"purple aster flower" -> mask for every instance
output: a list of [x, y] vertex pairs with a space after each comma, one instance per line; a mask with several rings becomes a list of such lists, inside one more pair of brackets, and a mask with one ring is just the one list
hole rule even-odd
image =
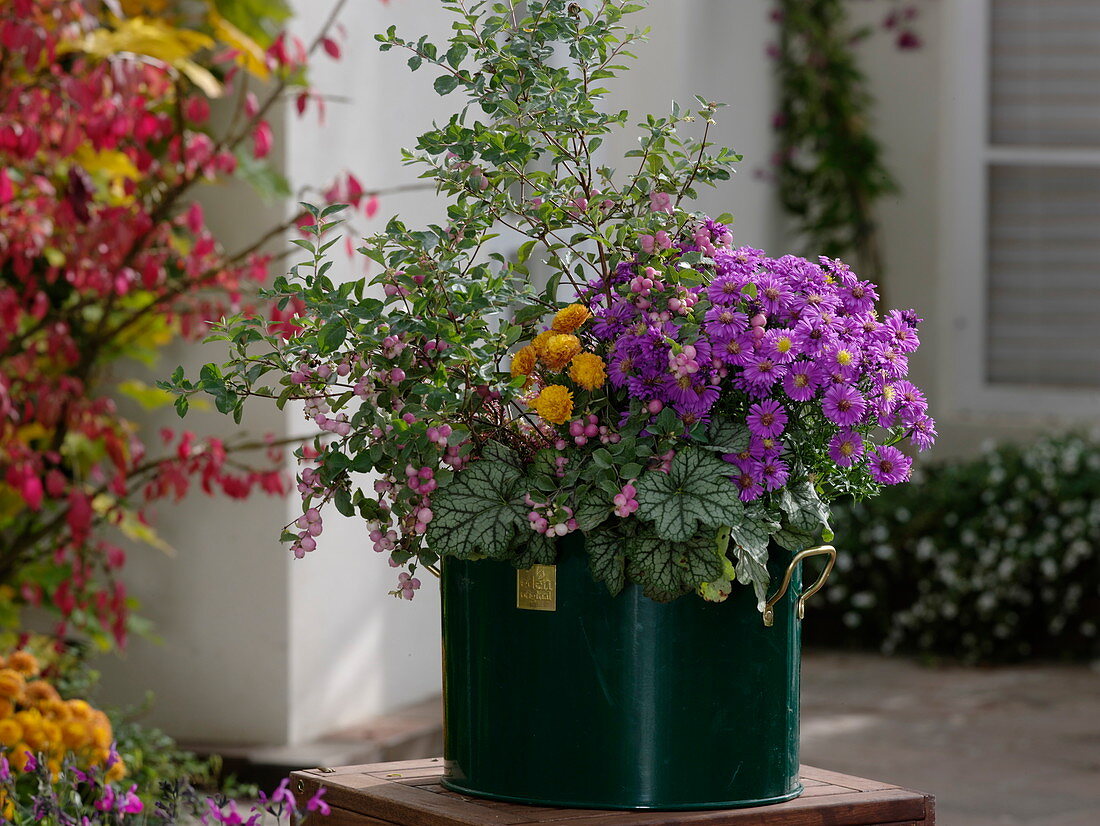
[[785, 485], [789, 478], [789, 469], [785, 461], [777, 457], [771, 457], [766, 459], [761, 463], [760, 472], [764, 486], [769, 491], [777, 490]]
[[893, 384], [894, 397], [900, 417], [907, 425], [924, 416], [927, 410], [927, 402], [922, 391], [910, 382], [902, 380]]
[[[903, 353], [909, 353], [915, 351], [919, 345], [919, 340], [915, 327], [915, 322], [920, 320], [910, 313], [907, 317], [897, 310], [892, 310], [880, 329], [885, 341], [893, 346]], [[914, 324], [909, 323], [908, 318], [913, 318]]]
[[910, 440], [921, 452], [932, 447], [938, 434], [935, 428], [935, 421], [930, 417], [924, 416], [917, 419], [910, 425], [911, 429], [909, 435]]
[[614, 355], [611, 360], [608, 369], [608, 377], [612, 384], [617, 388], [621, 388], [627, 385], [630, 379], [636, 375], [633, 359], [629, 356], [625, 355]]
[[741, 472], [733, 477], [733, 481], [738, 490], [740, 499], [745, 502], [751, 501], [760, 497], [764, 493], [763, 482], [763, 464], [754, 460], [750, 460], [741, 467]]
[[673, 378], [665, 384], [668, 399], [679, 409], [693, 409], [697, 398], [695, 385], [702, 382], [695, 374], [686, 374], [679, 377]]
[[863, 396], [855, 387], [845, 384], [834, 384], [825, 391], [822, 403], [822, 410], [829, 420], [841, 426], [849, 427], [858, 423], [866, 410], [867, 404]]
[[784, 328], [767, 330], [761, 342], [760, 349], [761, 354], [783, 364], [793, 361], [800, 352], [791, 330]]
[[862, 439], [858, 432], [850, 429], [844, 429], [834, 435], [829, 444], [829, 454], [833, 461], [841, 467], [849, 467], [864, 454], [864, 449]]
[[711, 282], [707, 288], [707, 296], [713, 305], [720, 306], [732, 306], [738, 303], [741, 297], [741, 289], [743, 285], [743, 279], [734, 275], [718, 275]]
[[764, 437], [778, 437], [783, 431], [788, 420], [787, 414], [782, 405], [770, 398], [750, 406], [746, 421], [750, 432], [754, 435]]
[[783, 379], [783, 387], [788, 396], [794, 401], [803, 402], [811, 400], [815, 396], [820, 385], [820, 371], [813, 362], [803, 360], [792, 363]]
[[726, 364], [736, 366], [744, 366], [750, 363], [755, 357], [755, 353], [751, 334], [745, 333], [728, 340], [717, 348], [717, 356]]
[[771, 387], [786, 374], [787, 368], [774, 360], [766, 357], [753, 356], [743, 369], [742, 376], [747, 383], [758, 390], [766, 390]]
[[744, 332], [749, 327], [748, 315], [730, 306], [720, 305], [715, 305], [706, 312], [703, 326], [708, 337], [714, 342], [725, 341]]
[[827, 285], [809, 284], [794, 295], [791, 304], [791, 308], [795, 315], [819, 315], [825, 313], [834, 314], [841, 306], [841, 298]]
[[679, 419], [684, 426], [686, 431], [699, 424], [704, 424], [710, 421], [709, 411], [685, 410], [683, 411], [678, 411]]
[[595, 319], [592, 329], [596, 336], [603, 339], [613, 339], [626, 332], [637, 313], [636, 308], [630, 302], [620, 299], [614, 302], [610, 308], [601, 310], [595, 314]]
[[780, 455], [783, 449], [783, 445], [776, 439], [771, 437], [751, 435], [749, 453], [753, 458], [764, 459]]
[[648, 401], [655, 399], [665, 402], [672, 400], [670, 393], [672, 383], [669, 375], [647, 371], [639, 375], [629, 376], [627, 383], [628, 395], [632, 398]]
[[897, 403], [894, 387], [887, 382], [878, 387], [879, 395], [872, 396], [871, 403], [873, 413], [879, 426], [886, 428], [893, 427], [896, 421]]
[[836, 372], [851, 381], [857, 374], [861, 359], [861, 351], [856, 347], [839, 343], [829, 350], [825, 366], [831, 372]]
[[718, 250], [714, 258], [718, 275], [728, 275], [733, 274], [746, 278], [751, 275], [765, 258], [763, 251], [749, 247], [741, 247], [730, 251]]
[[807, 355], [817, 355], [833, 344], [835, 334], [828, 323], [819, 316], [811, 318], [803, 318], [797, 322], [793, 332], [793, 337], [801, 352]]
[[889, 378], [901, 378], [908, 374], [908, 357], [892, 346], [879, 343], [872, 346], [866, 354], [876, 368], [884, 372]]
[[739, 472], [748, 472], [757, 465], [754, 464], [754, 459], [748, 450], [741, 453], [722, 454], [723, 460], [735, 466]]
[[791, 304], [793, 295], [784, 282], [774, 275], [767, 273], [756, 280], [758, 292], [757, 298], [766, 313], [770, 315], [779, 315], [786, 311]]
[[873, 284], [869, 281], [856, 281], [850, 286], [845, 285], [842, 289], [844, 310], [850, 314], [867, 313], [874, 309], [875, 304], [879, 297]]
[[898, 484], [908, 479], [911, 471], [912, 459], [893, 446], [881, 446], [872, 450], [869, 461], [871, 475], [877, 482], [887, 485]]

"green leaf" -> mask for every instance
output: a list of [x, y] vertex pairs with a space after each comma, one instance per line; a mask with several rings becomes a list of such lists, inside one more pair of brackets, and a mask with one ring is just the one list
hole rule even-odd
[[748, 449], [750, 442], [750, 433], [745, 425], [726, 420], [720, 420], [715, 422], [710, 426], [708, 434], [710, 442], [708, 449], [715, 450], [722, 453], [739, 453]]
[[683, 594], [686, 589], [683, 579], [683, 571], [678, 562], [678, 549], [663, 539], [652, 536], [635, 537], [628, 545], [628, 557], [627, 568], [630, 578], [641, 586], [645, 595], [658, 602], [668, 602]]
[[725, 569], [724, 562], [725, 558], [724, 553], [719, 553], [714, 533], [705, 531], [680, 547], [682, 554], [679, 562], [684, 571], [685, 583], [692, 587], [698, 587], [701, 583], [718, 579], [722, 576]]
[[435, 91], [440, 95], [446, 95], [453, 91], [458, 86], [459, 80], [456, 76], [449, 74], [438, 76], [433, 84]]
[[517, 541], [513, 543], [513, 548], [517, 553], [511, 562], [516, 569], [525, 569], [537, 564], [550, 565], [555, 564], [557, 557], [557, 549], [555, 541], [545, 535], [530, 531], [517, 534]]
[[673, 541], [686, 541], [694, 535], [699, 525], [715, 528], [740, 522], [743, 517], [744, 509], [733, 484], [729, 481], [730, 465], [705, 450], [695, 447], [685, 447], [676, 454], [668, 474], [658, 470], [648, 471], [639, 478], [636, 484], [639, 507], [638, 515], [654, 523], [657, 535], [663, 539]]
[[628, 540], [609, 530], [599, 530], [586, 533], [585, 546], [589, 556], [589, 566], [594, 579], [605, 584], [611, 596], [617, 595], [623, 588], [625, 581], [625, 563], [624, 548]]
[[699, 583], [698, 592], [707, 602], [723, 602], [732, 593], [733, 583], [736, 578], [736, 569], [733, 563], [723, 555], [722, 561], [723, 567], [723, 572], [721, 577], [712, 581]]
[[786, 487], [781, 490], [778, 497], [778, 504], [787, 517], [787, 526], [795, 532], [815, 537], [829, 530], [829, 508], [809, 482], [804, 481]]
[[426, 534], [427, 545], [436, 553], [464, 558], [477, 554], [498, 558], [505, 556], [518, 529], [523, 528], [526, 520], [521, 487], [522, 475], [517, 466], [518, 460], [508, 448], [490, 442], [483, 457], [455, 475], [449, 483], [439, 488], [432, 498], [433, 519]]
[[321, 351], [325, 353], [330, 353], [336, 350], [342, 344], [345, 339], [347, 331], [346, 325], [341, 319], [338, 318], [328, 321], [321, 330], [319, 336]]
[[585, 532], [592, 531], [605, 521], [611, 515], [612, 504], [601, 496], [599, 489], [594, 488], [585, 496], [583, 501], [575, 508], [573, 515], [580, 530]]

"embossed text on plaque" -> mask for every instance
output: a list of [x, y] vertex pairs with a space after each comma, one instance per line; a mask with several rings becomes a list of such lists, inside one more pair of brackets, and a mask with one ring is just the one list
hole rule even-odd
[[549, 611], [556, 611], [556, 565], [535, 565], [528, 569], [517, 570], [517, 592], [516, 600], [517, 608], [530, 610]]

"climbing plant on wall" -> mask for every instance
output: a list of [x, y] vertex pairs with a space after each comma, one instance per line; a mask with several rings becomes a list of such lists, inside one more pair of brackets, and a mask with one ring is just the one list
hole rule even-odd
[[[862, 276], [881, 282], [883, 266], [874, 208], [881, 197], [898, 191], [897, 183], [884, 163], [882, 148], [872, 131], [873, 102], [854, 46], [875, 32], [875, 26], [855, 27], [849, 15], [849, 0], [778, 0], [773, 15], [778, 25], [778, 41], [770, 48], [776, 64], [779, 87], [779, 106], [775, 118], [778, 141], [774, 173], [782, 208], [792, 220], [792, 229], [806, 248], [828, 256], [849, 258]], [[922, 42], [914, 26], [920, 8], [914, 3], [890, 2], [880, 24], [901, 50], [918, 48]]]

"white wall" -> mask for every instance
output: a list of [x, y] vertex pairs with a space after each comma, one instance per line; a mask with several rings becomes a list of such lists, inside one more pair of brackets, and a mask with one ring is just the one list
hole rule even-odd
[[[712, 215], [733, 213], [735, 242], [773, 250], [777, 241], [778, 209], [773, 187], [757, 173], [768, 171], [774, 144], [771, 124], [775, 98], [775, 85], [770, 61], [765, 54], [765, 45], [773, 35], [768, 16], [771, 5], [765, 2], [729, 2], [725, 0], [656, 0], [644, 11], [626, 18], [627, 24], [650, 28], [649, 41], [634, 50], [639, 57], [623, 80], [612, 86], [611, 109], [629, 108], [633, 124], [643, 120], [645, 114], [668, 115], [674, 99], [684, 108], [699, 109], [694, 95], [729, 104], [718, 111], [711, 138], [717, 146], [728, 146], [745, 156], [733, 178], [715, 188], [700, 186], [698, 209]], [[637, 132], [632, 129], [606, 142], [608, 165], [625, 170], [628, 164], [614, 161], [636, 146]]]

